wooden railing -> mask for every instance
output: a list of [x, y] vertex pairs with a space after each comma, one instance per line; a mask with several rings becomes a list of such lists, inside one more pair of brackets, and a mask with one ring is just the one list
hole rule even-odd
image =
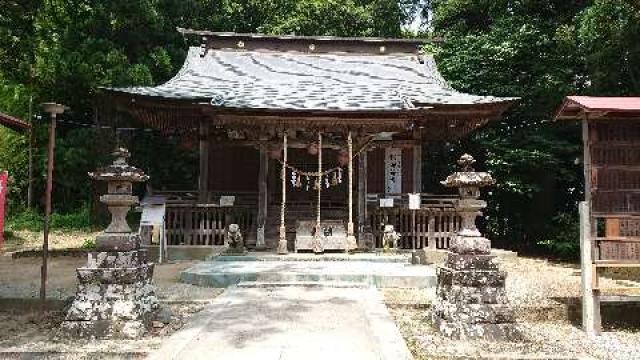
[[382, 240], [385, 224], [394, 225], [395, 230], [399, 232], [402, 236], [400, 240], [400, 246], [405, 249], [413, 249], [428, 248], [445, 249], [449, 247], [451, 239], [460, 228], [460, 218], [453, 208], [427, 208], [416, 210], [410, 210], [406, 208], [374, 208], [369, 210], [368, 220], [376, 240], [376, 247], [383, 247]]
[[[382, 247], [382, 237], [385, 224], [394, 225], [395, 230], [401, 234], [400, 247], [407, 249], [431, 248], [444, 249], [449, 247], [451, 239], [460, 228], [460, 218], [457, 214], [454, 207], [457, 196], [447, 195], [420, 194], [420, 210], [409, 210], [408, 194], [386, 194], [368, 193], [367, 198], [367, 205], [368, 223], [376, 239], [376, 247]], [[381, 198], [394, 199], [392, 208], [383, 208], [379, 206]]]
[[[435, 195], [426, 193], [422, 193], [420, 196], [420, 206], [423, 208], [453, 208], [454, 202], [459, 197], [451, 195]], [[368, 207], [378, 207], [379, 205], [380, 199], [394, 199], [394, 207], [408, 208], [408, 194], [406, 193], [390, 194], [368, 193], [366, 197], [366, 202]]]
[[[406, 249], [427, 247], [432, 248], [445, 249], [449, 247], [451, 239], [460, 227], [460, 219], [453, 206], [454, 196], [433, 196], [425, 195], [421, 197], [421, 208], [417, 210], [409, 210], [405, 194], [398, 194], [393, 208], [380, 208], [378, 194], [369, 194], [367, 198], [367, 222], [376, 238], [376, 247], [382, 247], [382, 237], [385, 224], [393, 225], [402, 236], [400, 243], [401, 247]], [[166, 226], [167, 244], [172, 245], [222, 245], [224, 241], [224, 230], [230, 223], [237, 223], [243, 231], [247, 245], [255, 244], [257, 221], [257, 206], [250, 204], [253, 197], [249, 194], [236, 196], [236, 204], [231, 207], [222, 207], [217, 204], [200, 204], [191, 199], [193, 192], [185, 192], [182, 196], [173, 191], [166, 208]], [[323, 206], [324, 218], [343, 218], [346, 211], [344, 207]], [[289, 220], [301, 217], [295, 213], [296, 209], [301, 209], [300, 215], [310, 213], [314, 206], [310, 203], [303, 206], [293, 206], [288, 209], [287, 216]], [[270, 218], [277, 215], [279, 220], [279, 211], [269, 211]], [[277, 227], [276, 223], [268, 220], [266, 225]], [[270, 229], [266, 229], [267, 235], [272, 235]], [[333, 208], [336, 216], [331, 216]]]
[[257, 211], [255, 207], [236, 206], [232, 207], [222, 207], [210, 204], [168, 204], [166, 211], [166, 232], [168, 245], [224, 245], [224, 231], [227, 225], [236, 223], [245, 231], [244, 235], [247, 242], [255, 241]]
[[[258, 194], [255, 192], [219, 192], [209, 191], [205, 194], [203, 203], [210, 204], [219, 204], [221, 196], [234, 196], [235, 200], [234, 204], [242, 206], [255, 206], [258, 202]], [[154, 190], [148, 195], [163, 196], [167, 199], [167, 204], [180, 204], [191, 203], [193, 204], [198, 203], [198, 190], [173, 190], [169, 191], [161, 190]]]

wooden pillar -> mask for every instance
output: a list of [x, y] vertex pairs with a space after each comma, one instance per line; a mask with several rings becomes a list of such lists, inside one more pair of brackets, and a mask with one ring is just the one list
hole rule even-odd
[[286, 196], [286, 188], [287, 174], [286, 169], [288, 162], [287, 136], [287, 132], [285, 130], [283, 133], [283, 162], [281, 171], [282, 191], [281, 209], [281, 213], [278, 248], [277, 250], [278, 254], [288, 254], [285, 220]]
[[49, 133], [47, 159], [47, 178], [45, 196], [45, 204], [44, 227], [42, 261], [41, 270], [41, 284], [40, 291], [41, 309], [44, 313], [46, 296], [48, 271], [48, 259], [50, 219], [52, 204], [53, 178], [53, 172], [55, 155], [56, 117], [57, 113], [53, 112], [49, 114], [51, 119], [49, 130]]
[[321, 202], [322, 180], [322, 134], [320, 131], [318, 134], [318, 181], [317, 198], [317, 202], [316, 225], [319, 231], [321, 224]]
[[590, 336], [595, 336], [600, 334], [601, 330], [601, 319], [600, 308], [599, 289], [593, 287], [597, 282], [597, 269], [593, 263], [593, 258], [591, 230], [592, 227], [589, 206], [588, 202], [580, 202], [579, 208], [580, 216], [580, 241], [581, 259], [582, 321], [584, 331]]
[[356, 240], [354, 234], [353, 211], [353, 168], [353, 144], [351, 131], [349, 131], [347, 140], [348, 146], [348, 154], [349, 158], [348, 165], [348, 211], [347, 234], [347, 245], [345, 251], [353, 250], [357, 248]]
[[358, 227], [360, 232], [362, 232], [367, 223], [367, 206], [366, 202], [367, 186], [367, 151], [364, 151], [359, 154], [358, 159]]
[[205, 203], [209, 201], [208, 194], [209, 165], [209, 154], [210, 150], [209, 137], [209, 122], [204, 119], [200, 122], [199, 137], [199, 169], [198, 192], [198, 201], [201, 203]]
[[413, 151], [413, 162], [414, 160], [413, 169], [413, 193], [422, 193], [422, 143], [420, 142], [414, 146]]
[[49, 237], [49, 224], [52, 207], [53, 175], [55, 155], [55, 143], [57, 115], [64, 113], [64, 106], [56, 103], [44, 103], [42, 105], [45, 112], [49, 113], [50, 117], [50, 121], [47, 158], [47, 178], [45, 196], [44, 233], [43, 238], [40, 293], [41, 310], [44, 314], [46, 296], [48, 272], [48, 259]]
[[589, 125], [588, 115], [586, 113], [582, 125], [585, 189], [585, 201], [580, 203], [579, 207], [580, 217], [580, 239], [581, 261], [582, 299], [582, 318], [583, 328], [589, 336], [595, 336], [601, 334], [600, 294], [600, 290], [594, 287], [598, 282], [597, 268], [593, 265], [597, 252], [595, 248], [595, 242], [591, 240], [596, 233], [595, 224], [591, 215], [591, 208], [592, 172], [590, 146]]
[[317, 181], [318, 186], [317, 189], [317, 200], [316, 219], [316, 223], [314, 236], [312, 245], [314, 253], [319, 253], [323, 252], [323, 245], [321, 239], [321, 234], [322, 230], [321, 225], [321, 195], [323, 183], [322, 182], [322, 133], [318, 131], [318, 159]]
[[267, 217], [268, 205], [268, 189], [267, 185], [268, 167], [268, 155], [265, 146], [260, 146], [259, 153], [259, 167], [258, 186], [259, 190], [258, 203], [257, 232], [256, 249], [263, 249], [266, 247], [265, 236], [265, 225]]

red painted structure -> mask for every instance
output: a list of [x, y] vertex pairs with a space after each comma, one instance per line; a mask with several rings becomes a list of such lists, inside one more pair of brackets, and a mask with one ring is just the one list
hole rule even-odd
[[[4, 248], [4, 223], [5, 207], [7, 188], [8, 174], [5, 170], [0, 173], [0, 249]], [[22, 120], [0, 112], [0, 125], [4, 126], [16, 131], [28, 131], [32, 125]]]
[[0, 113], [0, 125], [2, 125], [12, 129], [16, 131], [23, 131], [27, 130], [31, 128], [30, 124], [22, 120], [3, 113]]
[[556, 115], [556, 119], [583, 119], [585, 114], [590, 114], [592, 118], [602, 118], [613, 119], [621, 117], [626, 117], [630, 116], [637, 117], [640, 112], [640, 97], [603, 97], [581, 96], [567, 96]]

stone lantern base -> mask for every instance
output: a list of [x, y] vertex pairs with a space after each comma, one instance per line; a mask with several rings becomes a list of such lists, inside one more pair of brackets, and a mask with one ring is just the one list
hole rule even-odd
[[64, 321], [61, 326], [62, 331], [70, 336], [88, 338], [138, 338], [144, 334], [159, 306], [152, 280], [154, 264], [146, 262], [146, 250], [133, 250], [131, 251], [108, 251], [89, 253], [87, 267], [77, 268], [78, 288], [77, 293]]
[[[436, 328], [443, 334], [455, 339], [479, 339], [500, 341], [507, 340], [516, 340], [520, 337], [515, 324], [515, 316], [508, 302], [505, 290], [506, 273], [500, 270], [494, 256], [488, 251], [480, 251], [476, 248], [475, 252], [461, 254], [452, 251], [448, 252], [444, 265], [439, 267], [437, 271], [437, 297], [432, 314], [432, 320]], [[465, 243], [474, 242], [483, 247], [487, 239], [476, 238], [475, 242], [470, 239], [464, 240]], [[463, 240], [459, 237], [455, 240]]]

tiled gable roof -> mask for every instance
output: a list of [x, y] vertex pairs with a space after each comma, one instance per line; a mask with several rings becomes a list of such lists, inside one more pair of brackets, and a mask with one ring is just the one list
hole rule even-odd
[[154, 87], [111, 88], [106, 91], [172, 99], [182, 99], [209, 102], [212, 106], [251, 109], [354, 111], [379, 110], [398, 110], [435, 105], [472, 105], [507, 101], [513, 99], [470, 95], [453, 90], [440, 75], [431, 56], [422, 56], [422, 62], [413, 54], [370, 55], [362, 54], [315, 54], [311, 53], [209, 49], [203, 55], [201, 48], [191, 47], [183, 66], [176, 76], [164, 84]]

